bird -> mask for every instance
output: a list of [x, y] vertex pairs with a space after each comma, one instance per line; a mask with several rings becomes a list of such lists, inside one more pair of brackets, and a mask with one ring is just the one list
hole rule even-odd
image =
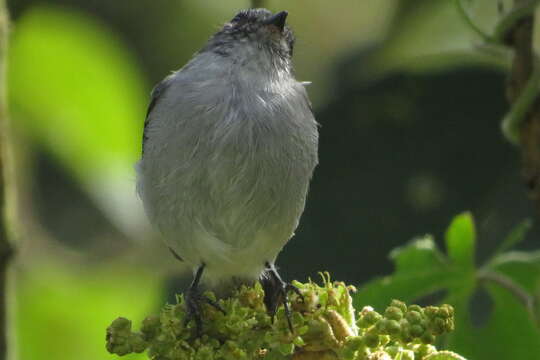
[[283, 303], [292, 330], [287, 292], [298, 289], [282, 280], [275, 266], [277, 255], [293, 235], [304, 209], [310, 181], [318, 161], [318, 128], [305, 87], [308, 83], [295, 80], [292, 59], [295, 37], [286, 22], [288, 11], [273, 13], [266, 9], [248, 9], [239, 12], [206, 42], [188, 63], [162, 80], [152, 91], [143, 131], [142, 156], [136, 165], [137, 189], [149, 221], [161, 234], [166, 244], [177, 259], [187, 264], [193, 271], [193, 281], [184, 296], [189, 315], [194, 317], [198, 329], [202, 327], [201, 302], [207, 302], [219, 308], [216, 303], [202, 295], [201, 287], [221, 295], [228, 294], [240, 285], [261, 281], [265, 293], [264, 302], [272, 317]]

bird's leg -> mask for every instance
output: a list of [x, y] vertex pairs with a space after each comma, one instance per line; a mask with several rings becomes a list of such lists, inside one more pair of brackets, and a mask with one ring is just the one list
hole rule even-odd
[[190, 286], [186, 292], [185, 297], [186, 308], [187, 312], [187, 316], [185, 320], [186, 323], [193, 319], [195, 320], [196, 326], [197, 337], [201, 337], [202, 330], [201, 303], [205, 302], [225, 314], [224, 309], [215, 301], [207, 297], [202, 294], [199, 288], [199, 284], [204, 270], [205, 264], [200, 265]]
[[272, 263], [267, 262], [265, 263], [266, 269], [266, 275], [260, 279], [265, 293], [264, 300], [267, 310], [271, 316], [272, 322], [280, 304], [283, 304], [288, 325], [291, 332], [294, 332], [291, 320], [291, 312], [289, 306], [289, 302], [287, 294], [290, 291], [294, 291], [299, 297], [303, 299], [303, 296], [298, 288], [290, 283], [284, 282]]

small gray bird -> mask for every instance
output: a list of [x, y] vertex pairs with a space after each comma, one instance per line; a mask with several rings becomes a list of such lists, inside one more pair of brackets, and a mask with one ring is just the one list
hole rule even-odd
[[175, 256], [193, 268], [194, 280], [186, 295], [187, 307], [201, 328], [200, 301], [206, 301], [198, 288], [200, 282], [208, 288], [222, 294], [240, 284], [261, 280], [265, 291], [265, 304], [273, 315], [281, 302], [288, 313], [286, 292], [294, 288], [282, 281], [273, 265], [277, 255], [294, 233], [304, 208], [309, 183], [317, 163], [318, 131], [304, 85], [295, 79], [291, 62], [294, 40], [292, 32], [286, 24], [287, 12], [272, 13], [264, 8], [240, 11], [230, 22], [226, 23], [186, 65], [166, 78], [154, 88], [144, 127], [142, 159], [137, 164], [138, 190], [151, 223], [160, 230], [167, 244]]

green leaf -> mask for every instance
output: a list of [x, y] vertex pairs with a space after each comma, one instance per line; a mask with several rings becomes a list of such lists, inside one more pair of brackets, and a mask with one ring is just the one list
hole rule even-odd
[[459, 306], [455, 308], [456, 320], [455, 331], [449, 335], [447, 347], [460, 354], [470, 359], [537, 359], [540, 352], [540, 333], [529, 313], [516, 297], [507, 290], [491, 283], [486, 287], [494, 303], [493, 311], [486, 325], [480, 328], [473, 327], [471, 323], [457, 318], [463, 316], [467, 317], [466, 308]]
[[393, 275], [374, 279], [367, 284], [360, 287], [359, 291], [354, 298], [356, 306], [360, 308], [366, 305], [370, 305], [377, 308], [387, 306], [389, 299], [398, 298], [403, 301], [410, 302], [427, 295], [446, 288], [459, 281], [455, 276], [455, 272], [451, 271], [445, 258], [430, 236], [414, 240], [410, 243], [391, 252], [390, 257], [396, 264], [396, 270]]
[[394, 262], [396, 267], [396, 272], [403, 272], [418, 271], [422, 269], [431, 270], [444, 267], [446, 264], [445, 256], [440, 252], [431, 236], [428, 235], [422, 238], [413, 239], [410, 244], [392, 250], [389, 256]]
[[391, 299], [399, 299], [406, 302], [413, 302], [423, 297], [448, 288], [457, 281], [454, 273], [442, 270], [440, 271], [432, 271], [416, 272], [408, 274], [402, 274], [376, 278], [366, 284], [359, 287], [359, 291], [354, 295], [354, 305], [358, 308], [369, 305], [378, 308], [383, 308], [388, 304]]
[[532, 226], [532, 219], [525, 219], [520, 223], [516, 226], [511, 231], [496, 250], [495, 255], [496, 256], [512, 248], [519, 243], [523, 241], [526, 235], [530, 230]]
[[[446, 242], [450, 260], [441, 254], [430, 237], [417, 240], [392, 252], [391, 257], [396, 265], [396, 272], [389, 276], [376, 279], [363, 286], [359, 286], [359, 290], [355, 297], [355, 306], [371, 305], [377, 307], [385, 306], [391, 298], [396, 298], [409, 302], [438, 290], [446, 290], [448, 295], [443, 301], [455, 307], [455, 331], [448, 336], [446, 347], [470, 359], [486, 360], [497, 359], [519, 359], [536, 358], [540, 351], [540, 333], [529, 311], [512, 291], [493, 281], [486, 281], [485, 286], [493, 302], [492, 311], [486, 323], [480, 328], [474, 326], [471, 320], [470, 301], [477, 285], [477, 272], [474, 267], [475, 233], [473, 220], [468, 212], [454, 218], [446, 234]], [[497, 256], [484, 268], [503, 274], [525, 290], [532, 294], [540, 294], [540, 250], [535, 252], [507, 252]], [[434, 355], [431, 359], [446, 359]], [[451, 356], [448, 352], [441, 355]]]
[[516, 251], [504, 253], [494, 258], [485, 268], [500, 274], [506, 277], [512, 288], [521, 299], [521, 301], [529, 306], [530, 315], [540, 327], [540, 250], [529, 252]]
[[449, 258], [453, 261], [454, 265], [465, 271], [471, 271], [474, 269], [475, 237], [476, 239], [474, 222], [472, 216], [468, 211], [455, 217], [447, 230], [445, 238]]

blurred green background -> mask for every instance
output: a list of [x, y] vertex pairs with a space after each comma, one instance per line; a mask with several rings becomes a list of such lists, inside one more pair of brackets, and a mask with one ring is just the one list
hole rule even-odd
[[[251, 4], [247, 1], [95, 0], [7, 0], [12, 19], [8, 75], [9, 100], [17, 186], [16, 207], [10, 209], [18, 253], [11, 272], [10, 293], [12, 358], [27, 359], [111, 359], [104, 346], [105, 327], [120, 314], [137, 321], [183, 289], [190, 277], [148, 226], [135, 192], [133, 165], [139, 157], [145, 112], [151, 87], [172, 71], [181, 67], [223, 23]], [[298, 80], [313, 82], [308, 89], [321, 128], [320, 159], [302, 221], [294, 239], [285, 248], [277, 261], [285, 278], [304, 280], [322, 270], [330, 271], [334, 278], [359, 285], [376, 276], [390, 273], [394, 267], [386, 254], [415, 236], [430, 233], [440, 238], [452, 216], [467, 209], [475, 215], [479, 239], [477, 256], [480, 260], [489, 254], [517, 222], [535, 215], [519, 176], [519, 153], [502, 138], [498, 125], [508, 106], [504, 97], [508, 58], [476, 51], [477, 40], [459, 17], [451, 0], [344, 0], [337, 2], [319, 0], [273, 1], [264, 2], [271, 11], [289, 10], [289, 22], [297, 36], [294, 61]], [[471, 10], [479, 24], [488, 31], [497, 19], [497, 1], [476, 1]], [[535, 226], [520, 247], [531, 250], [540, 232]]]

